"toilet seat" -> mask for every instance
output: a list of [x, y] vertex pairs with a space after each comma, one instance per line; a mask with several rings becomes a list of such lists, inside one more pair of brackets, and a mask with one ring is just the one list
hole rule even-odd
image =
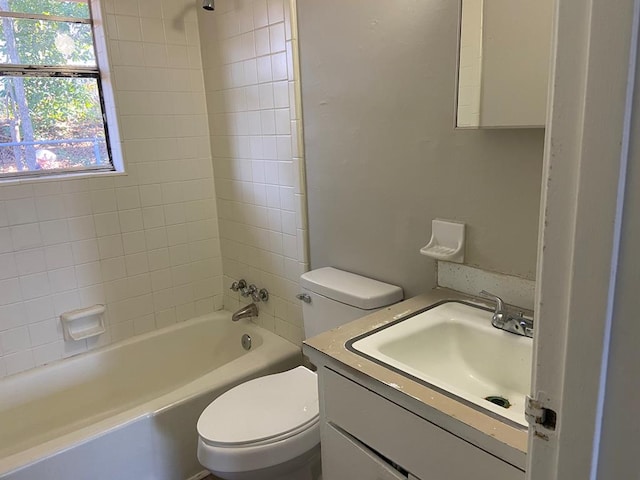
[[222, 474], [257, 471], [289, 463], [314, 451], [319, 451], [320, 441], [320, 429], [319, 422], [317, 421], [296, 435], [268, 443], [229, 447], [222, 447], [208, 444], [202, 437], [199, 438], [197, 455], [200, 463], [210, 471], [218, 476], [226, 477]]
[[297, 367], [292, 370], [255, 379], [236, 386], [213, 401], [202, 413], [196, 426], [199, 434], [198, 457], [205, 467], [227, 472], [253, 470], [270, 467], [293, 459], [317, 447], [320, 441], [317, 378], [316, 374], [304, 367]]
[[213, 401], [202, 413], [197, 424], [197, 429], [200, 436], [207, 444], [220, 447], [234, 447], [272, 443], [300, 433], [318, 421], [319, 412], [316, 374], [304, 367], [297, 367], [289, 371], [257, 378], [234, 387]]

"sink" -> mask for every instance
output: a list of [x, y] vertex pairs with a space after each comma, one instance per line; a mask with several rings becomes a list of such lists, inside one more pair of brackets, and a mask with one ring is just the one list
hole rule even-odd
[[492, 312], [470, 304], [456, 301], [445, 301], [410, 316], [404, 317], [349, 341], [346, 346], [351, 351], [448, 395], [454, 396], [466, 403], [497, 415], [521, 427], [527, 427], [524, 415], [524, 401], [530, 390], [532, 359], [532, 339], [503, 331], [491, 326]]

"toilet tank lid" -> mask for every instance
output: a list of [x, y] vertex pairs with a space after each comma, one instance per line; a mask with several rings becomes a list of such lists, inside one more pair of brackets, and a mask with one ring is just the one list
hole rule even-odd
[[371, 310], [393, 304], [403, 299], [403, 291], [400, 287], [357, 275], [331, 267], [324, 267], [301, 274], [300, 284], [303, 288], [336, 301], [366, 310]]

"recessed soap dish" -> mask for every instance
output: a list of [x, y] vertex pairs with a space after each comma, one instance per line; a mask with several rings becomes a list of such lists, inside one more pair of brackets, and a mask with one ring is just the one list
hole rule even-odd
[[465, 224], [453, 221], [436, 219], [432, 221], [432, 236], [430, 242], [419, 251], [422, 254], [438, 260], [459, 263], [463, 263], [464, 259], [465, 235]]
[[65, 312], [60, 315], [65, 340], [77, 341], [96, 336], [105, 333], [106, 329], [104, 325], [104, 314], [106, 310], [105, 305], [100, 304], [89, 307]]

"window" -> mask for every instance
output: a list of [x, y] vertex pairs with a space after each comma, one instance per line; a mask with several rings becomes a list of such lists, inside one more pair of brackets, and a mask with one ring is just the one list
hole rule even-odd
[[87, 0], [0, 0], [0, 178], [80, 171], [113, 170], [101, 77], [98, 65], [90, 5]]

